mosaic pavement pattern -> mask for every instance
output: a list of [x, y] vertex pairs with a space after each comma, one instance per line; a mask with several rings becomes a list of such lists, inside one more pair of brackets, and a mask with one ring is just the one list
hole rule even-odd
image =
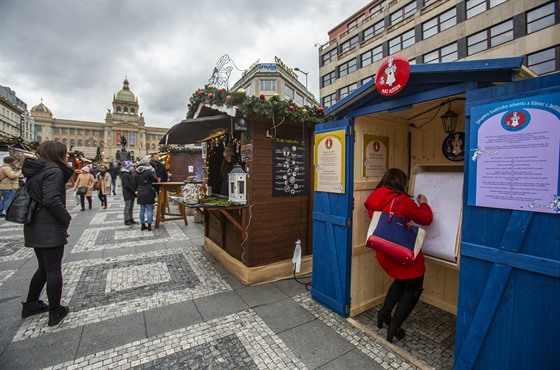
[[211, 295], [232, 289], [228, 283], [218, 274], [198, 248], [156, 251], [140, 254], [65, 263], [63, 269], [65, 284], [62, 300], [68, 304], [71, 314], [60, 324], [55, 327], [47, 327], [48, 315], [36, 315], [25, 320], [12, 341], [18, 341], [50, 333], [106, 320], [171, 304]]
[[[455, 340], [456, 316], [452, 314], [420, 301], [403, 325], [406, 335], [405, 339], [395, 342], [396, 345], [414, 356], [425, 363], [437, 369], [453, 369], [454, 360]], [[380, 305], [353, 318], [357, 321], [367, 326], [384, 338], [386, 337], [386, 326], [382, 329], [378, 329], [376, 325], [377, 315]]]
[[5, 282], [14, 274], [16, 270], [3, 270], [5, 271], [0, 271], [0, 286]]
[[248, 369], [306, 369], [305, 365], [295, 357], [291, 351], [251, 309], [220, 318], [124, 345], [51, 367], [45, 369], [155, 369]]
[[24, 247], [23, 226], [12, 223], [3, 220], [0, 227], [1, 238], [0, 245], [0, 262], [28, 259], [34, 255], [33, 249]]
[[309, 294], [305, 293], [294, 297], [294, 300], [313, 315], [347, 340], [358, 349], [366, 355], [375, 361], [381, 366], [387, 369], [416, 369], [416, 367], [410, 365], [405, 359], [400, 357], [378, 343], [371, 337], [351, 325], [343, 318], [314, 301]]

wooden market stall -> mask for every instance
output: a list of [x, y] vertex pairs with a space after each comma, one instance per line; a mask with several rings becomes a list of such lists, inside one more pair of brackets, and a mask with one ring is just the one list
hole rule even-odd
[[[525, 79], [535, 75], [523, 67], [523, 57], [420, 65], [397, 65], [397, 69], [411, 71], [405, 82], [397, 81], [398, 91], [380, 91], [386, 81], [368, 82], [325, 112], [336, 115], [335, 121], [315, 126], [315, 160], [316, 172], [313, 217], [313, 298], [344, 317], [354, 316], [382, 303], [391, 281], [379, 266], [374, 253], [365, 246], [369, 217], [363, 204], [387, 168], [398, 167], [410, 176], [410, 194], [425, 193], [434, 212], [434, 221], [425, 244], [426, 271], [422, 301], [457, 315], [455, 368], [491, 368], [499, 363], [501, 367], [532, 368], [550, 368], [558, 359], [558, 332], [549, 327], [560, 327], [560, 306], [556, 304], [560, 285], [560, 240], [552, 234], [540, 232], [545, 225], [550, 230], [560, 230], [558, 165], [560, 128], [559, 118], [560, 75]], [[477, 168], [504, 149], [524, 148], [514, 152], [534, 159], [514, 170], [516, 158], [510, 157], [504, 170], [482, 166], [487, 173], [477, 176]], [[458, 119], [455, 128], [446, 127], [441, 123], [448, 113]], [[321, 178], [324, 168], [338, 176], [335, 180]], [[516, 132], [522, 129], [531, 115], [534, 121], [531, 130]], [[323, 148], [340, 147], [335, 159]], [[376, 74], [376, 79], [382, 77], [385, 60]], [[541, 317], [543, 324], [529, 323], [534, 317]], [[548, 154], [537, 154], [541, 147], [550, 148]], [[524, 124], [518, 124], [517, 115], [525, 118]], [[540, 288], [530, 288], [536, 280]]]
[[205, 249], [214, 256], [243, 283], [249, 285], [273, 281], [294, 276], [292, 258], [297, 240], [301, 241], [302, 251], [301, 270], [298, 274], [309, 273], [311, 269], [312, 239], [311, 228], [312, 190], [312, 148], [310, 144], [313, 129], [309, 125], [281, 119], [275, 120], [256, 115], [243, 116], [231, 109], [225, 114], [215, 107], [211, 108], [205, 106], [201, 108], [195, 118], [185, 120], [172, 128], [161, 141], [170, 144], [187, 144], [198, 142], [203, 144], [203, 157], [205, 161], [204, 180], [212, 193], [209, 197], [215, 197], [221, 193], [223, 180], [220, 173], [226, 147], [232, 148], [236, 155], [236, 162], [240, 164], [246, 174], [246, 202], [242, 204], [229, 204], [227, 198], [211, 203], [202, 201], [194, 207], [204, 214]]

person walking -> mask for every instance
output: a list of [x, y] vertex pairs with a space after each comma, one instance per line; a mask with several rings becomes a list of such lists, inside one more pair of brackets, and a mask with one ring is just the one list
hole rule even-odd
[[[413, 310], [417, 303], [423, 290], [423, 283], [425, 271], [425, 260], [421, 251], [410, 265], [405, 266], [393, 260], [381, 252], [376, 251], [376, 256], [379, 264], [388, 275], [394, 279], [388, 291], [383, 304], [377, 315], [377, 326], [381, 329], [384, 323], [388, 325], [387, 334], [387, 341], [392, 343], [394, 338], [400, 339], [404, 338], [406, 332], [400, 327]], [[426, 226], [431, 224], [433, 220], [433, 214], [426, 197], [422, 194], [417, 195], [418, 204], [406, 194], [405, 189], [408, 184], [408, 179], [404, 172], [396, 168], [391, 168], [386, 172], [377, 186], [364, 203], [371, 219], [374, 211], [389, 212], [394, 201], [394, 216], [406, 221], [411, 220], [420, 225]]]
[[8, 207], [13, 199], [16, 191], [19, 187], [19, 179], [22, 175], [21, 171], [17, 169], [16, 165], [17, 163], [16, 159], [10, 156], [3, 157], [3, 163], [0, 167], [0, 191], [2, 195], [0, 202], [0, 217], [5, 217]]
[[139, 162], [135, 172], [135, 179], [137, 191], [137, 201], [140, 206], [140, 216], [141, 230], [146, 230], [151, 231], [151, 226], [153, 219], [153, 206], [155, 202], [156, 192], [152, 185], [157, 179], [154, 168], [149, 165], [149, 159], [146, 157]]
[[98, 187], [98, 196], [101, 202], [102, 209], [107, 209], [107, 194], [111, 194], [111, 189], [112, 181], [111, 176], [108, 171], [108, 167], [105, 165], [101, 165], [99, 173], [96, 178], [96, 182]]
[[86, 192], [78, 195], [80, 196], [81, 212], [85, 210], [85, 197], [88, 201], [89, 209], [92, 209], [92, 191], [95, 180], [92, 174], [90, 174], [90, 170], [88, 166], [86, 166], [81, 169], [81, 174], [78, 176], [74, 185], [74, 189], [76, 192], [78, 188], [86, 188]]
[[124, 166], [121, 171], [121, 176], [120, 174], [124, 201], [125, 201], [124, 212], [124, 224], [128, 226], [136, 223], [133, 218], [134, 201], [136, 197], [136, 186], [135, 179], [133, 175], [134, 169], [134, 165], [131, 163]]
[[[65, 145], [59, 142], [51, 141], [45, 141], [39, 145], [36, 151], [37, 159], [28, 158], [24, 160], [22, 171], [27, 180], [27, 185], [30, 196], [34, 199], [40, 199], [40, 206], [33, 216], [32, 221], [23, 227], [25, 247], [33, 248], [38, 262], [38, 267], [30, 281], [26, 302], [22, 302], [22, 319], [27, 317], [49, 311], [48, 326], [54, 326], [61, 322], [69, 313], [69, 307], [61, 305], [61, 300], [63, 284], [62, 269], [62, 261], [65, 246], [68, 242], [68, 228], [72, 218], [66, 208], [66, 183], [73, 173], [72, 169], [67, 166], [68, 151]], [[48, 301], [48, 305], [40, 300], [40, 296], [45, 284]]]

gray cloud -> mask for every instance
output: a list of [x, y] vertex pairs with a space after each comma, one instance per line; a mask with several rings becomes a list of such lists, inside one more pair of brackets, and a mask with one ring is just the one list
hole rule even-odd
[[[291, 67], [308, 71], [309, 89], [318, 97], [318, 55], [314, 44], [327, 42], [328, 31], [370, 1], [269, 0], [257, 1], [187, 1], [173, 0], [151, 1], [91, 1], [47, 0], [43, 1], [1, 0], [0, 5], [0, 84], [11, 88], [30, 108], [39, 103], [41, 97], [57, 118], [103, 121], [107, 108], [111, 107], [113, 94], [122, 88], [122, 82], [127, 76], [132, 91], [138, 96], [140, 107], [149, 126], [169, 127], [184, 118], [188, 99], [193, 91], [206, 83], [218, 59], [227, 53], [239, 69], [248, 68], [254, 61], [273, 62], [276, 55]], [[230, 86], [240, 77], [241, 72], [234, 70], [229, 82]]]

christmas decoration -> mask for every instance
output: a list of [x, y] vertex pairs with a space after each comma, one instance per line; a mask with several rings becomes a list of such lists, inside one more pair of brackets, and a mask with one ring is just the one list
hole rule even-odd
[[294, 111], [294, 106], [291, 105], [288, 107], [290, 111]]
[[264, 100], [265, 99], [265, 95], [264, 94], [260, 94], [260, 96], [259, 96], [261, 100]]

